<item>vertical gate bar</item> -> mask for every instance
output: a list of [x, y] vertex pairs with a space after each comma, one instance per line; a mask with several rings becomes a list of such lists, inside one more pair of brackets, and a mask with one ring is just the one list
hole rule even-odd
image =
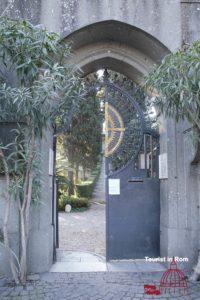
[[56, 178], [56, 247], [59, 248], [59, 217], [58, 202], [58, 196], [59, 186], [59, 182]]
[[[55, 197], [55, 187], [56, 169], [56, 147], [57, 139], [55, 133], [56, 132], [54, 128], [53, 143], [53, 168], [52, 185], [52, 217], [53, 235], [53, 261], [56, 261], [56, 241], [57, 237], [58, 229], [56, 226], [56, 224], [58, 216], [57, 211], [55, 211], [55, 210], [57, 203], [54, 202], [57, 201], [57, 197]], [[56, 221], [55, 219], [56, 217]]]
[[144, 151], [145, 165], [145, 171], [147, 175], [147, 145], [146, 134], [144, 134]]
[[160, 145], [159, 138], [156, 138], [156, 168], [155, 166], [156, 170], [156, 177], [160, 178], [159, 177], [159, 159], [160, 149]]
[[[105, 128], [109, 129], [108, 128], [108, 104], [107, 99], [105, 99]], [[105, 131], [105, 151], [104, 149], [105, 153], [105, 157], [109, 156], [108, 155], [108, 148], [107, 150], [108, 144], [108, 132]], [[106, 97], [106, 95], [104, 96]]]
[[153, 139], [151, 134], [150, 137], [150, 144], [151, 158], [151, 169], [150, 172], [152, 178], [153, 176]]
[[[109, 259], [109, 192], [108, 183], [109, 177], [108, 179], [109, 169], [109, 163], [108, 158], [106, 155], [106, 137], [105, 140], [105, 175], [105, 183], [106, 205], [106, 213], [105, 211], [106, 217], [106, 261], [110, 260]], [[108, 87], [105, 83], [105, 110], [106, 108], [106, 102], [108, 105]], [[107, 113], [106, 110], [105, 113]]]
[[109, 168], [108, 159], [109, 158], [105, 157], [105, 192], [106, 198], [105, 196], [106, 206], [106, 213], [105, 211], [106, 217], [106, 261], [110, 260], [109, 259], [109, 191], [108, 182], [109, 178], [108, 176]]

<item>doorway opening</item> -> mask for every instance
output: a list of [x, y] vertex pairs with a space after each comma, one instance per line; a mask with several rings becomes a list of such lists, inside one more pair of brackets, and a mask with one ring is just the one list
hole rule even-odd
[[57, 138], [56, 161], [56, 173], [58, 185], [57, 193], [58, 211], [58, 238], [59, 240], [57, 254], [57, 260], [62, 259], [64, 256], [70, 259], [81, 260], [91, 257], [105, 260], [106, 252], [106, 242], [105, 193], [105, 170], [104, 147], [104, 133], [103, 129], [104, 117], [104, 106], [102, 101], [101, 92], [91, 89], [92, 81], [95, 86], [101, 74], [97, 72], [87, 76], [84, 80], [85, 89], [87, 92], [85, 99], [80, 103], [73, 115], [70, 127], [63, 131]]
[[[85, 76], [85, 84], [87, 91], [86, 101], [82, 103], [82, 111], [78, 111], [69, 129], [57, 138], [57, 151], [56, 162], [57, 177], [60, 181], [57, 192], [58, 206], [59, 249], [57, 251], [57, 261], [70, 260], [71, 262], [75, 260], [91, 261], [91, 254], [95, 256], [100, 263], [114, 259], [131, 259], [144, 257], [146, 249], [151, 256], [158, 255], [159, 251], [159, 184], [157, 168], [158, 148], [157, 122], [155, 110], [149, 98], [141, 87], [128, 78], [121, 74], [111, 70], [103, 69]], [[149, 219], [152, 225], [142, 224], [140, 216], [144, 214], [144, 210], [137, 210], [137, 206], [141, 203], [147, 202], [152, 215]], [[110, 181], [118, 180], [118, 188], [114, 187], [115, 193], [111, 192]], [[96, 269], [105, 270], [105, 263]], [[137, 237], [140, 230], [141, 240]]]

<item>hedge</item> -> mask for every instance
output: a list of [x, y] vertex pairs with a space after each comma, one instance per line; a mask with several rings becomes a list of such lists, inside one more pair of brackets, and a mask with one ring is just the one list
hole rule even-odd
[[84, 208], [88, 208], [90, 206], [90, 202], [88, 198], [81, 198], [74, 196], [69, 196], [65, 193], [64, 193], [60, 195], [58, 203], [58, 207], [59, 211], [65, 211], [65, 207], [67, 204], [71, 205], [73, 211], [74, 210], [78, 210]]
[[81, 198], [91, 198], [92, 196], [93, 191], [94, 187], [94, 182], [90, 181], [86, 182], [84, 182], [80, 184], [76, 184], [76, 195]]

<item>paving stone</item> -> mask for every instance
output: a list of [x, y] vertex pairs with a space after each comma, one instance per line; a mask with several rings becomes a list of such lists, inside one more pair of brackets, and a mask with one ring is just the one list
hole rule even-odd
[[[28, 282], [26, 289], [24, 290], [18, 286], [13, 288], [6, 285], [5, 288], [0, 295], [0, 299], [3, 300], [7, 299], [10, 300], [44, 300], [95, 300], [146, 300], [150, 299], [175, 300], [195, 300], [200, 299], [200, 283], [192, 284], [189, 288], [189, 295], [175, 296], [177, 295], [168, 295], [152, 296], [144, 294], [144, 283], [141, 279], [140, 274], [137, 274], [137, 283], [132, 280], [133, 277], [131, 273], [120, 272], [108, 273], [110, 272], [100, 273], [61, 273], [63, 274], [56, 273], [46, 274], [50, 282], [44, 278], [46, 277], [41, 275], [41, 279], [34, 282]], [[153, 282], [156, 276], [152, 274], [147, 277]], [[136, 273], [134, 277], [136, 279]]]

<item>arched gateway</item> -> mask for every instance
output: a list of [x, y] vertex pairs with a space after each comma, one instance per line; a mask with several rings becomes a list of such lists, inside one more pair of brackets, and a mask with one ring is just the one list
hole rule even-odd
[[[160, 153], [169, 159], [164, 161], [165, 174], [162, 180], [158, 180], [158, 147], [154, 147], [156, 154], [146, 150], [156, 144], [158, 136], [144, 129], [140, 131], [142, 138], [135, 143], [132, 150], [138, 153], [128, 159], [131, 163], [110, 173], [109, 166], [113, 164], [107, 164], [107, 253], [107, 259], [132, 258], [143, 258], [147, 256], [173, 256], [175, 252], [178, 255], [189, 256], [194, 259], [188, 246], [180, 251], [180, 245], [187, 245], [187, 236], [176, 227], [174, 216], [175, 212], [174, 205], [170, 206], [170, 199], [176, 199], [174, 203], [178, 204], [181, 193], [179, 185], [176, 181], [178, 169], [182, 163], [177, 160], [177, 153], [179, 145], [177, 143], [177, 127], [174, 120], [165, 120], [160, 115], [159, 124], [159, 143]], [[145, 75], [152, 69], [153, 65], [160, 62], [169, 51], [162, 43], [152, 36], [138, 28], [118, 21], [109, 20], [92, 24], [77, 30], [67, 36], [63, 35], [63, 41], [71, 44], [73, 52], [71, 63], [80, 68], [83, 77], [100, 69], [109, 69], [120, 73], [126, 76], [136, 83], [141, 84]], [[109, 93], [104, 97], [108, 99], [108, 111], [118, 119], [117, 123], [121, 129], [124, 124], [123, 113], [109, 102], [119, 100], [119, 96], [109, 98]], [[193, 156], [193, 151], [189, 152], [184, 148], [187, 153], [184, 164], [189, 166]], [[116, 135], [123, 146], [125, 132], [119, 131]], [[139, 158], [145, 169], [134, 167], [134, 160], [138, 162]], [[121, 98], [126, 98], [126, 91], [121, 91]], [[112, 160], [112, 156], [107, 158], [107, 162]], [[177, 237], [176, 243], [173, 237], [175, 233]], [[133, 148], [139, 146], [138, 152]], [[142, 148], [144, 153], [139, 153]], [[177, 205], [177, 213], [180, 221]], [[116, 89], [113, 94], [117, 94]], [[111, 179], [120, 179], [115, 181]]]
[[[188, 137], [188, 124], [178, 124], [173, 120], [164, 120], [161, 115], [159, 122], [159, 134], [160, 154], [165, 154], [168, 159], [166, 166], [168, 173], [167, 178], [160, 180], [160, 193], [156, 166], [157, 154], [149, 155], [150, 151], [145, 151], [145, 144], [147, 149], [151, 149], [152, 144], [157, 144], [157, 137], [153, 132], [145, 131], [141, 121], [139, 110], [135, 105], [132, 115], [135, 119], [139, 136], [132, 150], [138, 155], [130, 155], [124, 169], [114, 169], [112, 174], [108, 170], [108, 202], [110, 206], [107, 212], [113, 214], [108, 224], [107, 258], [132, 258], [157, 255], [160, 251], [161, 256], [175, 256], [188, 257], [190, 268], [196, 262], [197, 258], [199, 245], [197, 236], [199, 232], [198, 212], [199, 198], [198, 194], [199, 186], [199, 173], [197, 166], [191, 166], [194, 152]], [[182, 36], [190, 42], [199, 36], [195, 26], [198, 22], [198, 5], [188, 1], [120, 1], [112, 1], [112, 11], [107, 1], [48, 1], [37, 1], [36, 7], [32, 11], [33, 16], [27, 18], [35, 23], [42, 23], [51, 31], [55, 31], [60, 34], [64, 42], [71, 44], [73, 55], [70, 61], [82, 69], [82, 77], [101, 69], [109, 69], [120, 73], [137, 83], [141, 83], [153, 66], [161, 61], [165, 55], [181, 46]], [[41, 196], [41, 205], [32, 208], [30, 235], [28, 254], [30, 272], [43, 272], [49, 270], [53, 262], [53, 253], [56, 247], [56, 203], [54, 195], [52, 166], [53, 132], [49, 131], [40, 143], [43, 160], [41, 166], [43, 177]], [[108, 139], [112, 138], [111, 148], [119, 151], [126, 140], [127, 124], [122, 111], [110, 101], [118, 98], [115, 91], [115, 97], [108, 98], [108, 112], [114, 120], [114, 124], [108, 126]], [[15, 252], [19, 252], [18, 219], [13, 208], [12, 215], [12, 245]], [[3, 249], [0, 256], [0, 271], [8, 270], [8, 266]], [[144, 168], [134, 167], [134, 160], [143, 164]], [[127, 234], [123, 235], [125, 223], [129, 225]], [[0, 223], [4, 205], [2, 201], [0, 209]], [[113, 132], [111, 128], [126, 129]], [[120, 187], [117, 182], [110, 179], [120, 179]], [[0, 180], [2, 191], [5, 181]], [[134, 149], [135, 145], [143, 145], [139, 149]], [[121, 99], [127, 95], [123, 90]], [[138, 235], [133, 231], [137, 227]], [[26, 17], [26, 7], [23, 14]], [[107, 160], [112, 160], [112, 154]]]
[[[105, 150], [106, 160], [106, 251], [107, 259], [126, 259], [143, 258], [147, 256], [157, 256], [160, 252], [160, 187], [158, 175], [158, 134], [146, 125], [142, 110], [139, 105], [125, 89], [110, 83], [108, 78], [104, 85], [105, 117], [107, 130]], [[65, 40], [72, 45], [73, 51], [72, 63], [76, 64], [82, 71], [84, 76], [103, 68], [107, 68], [121, 73], [140, 84], [145, 76], [156, 62], [169, 52], [161, 43], [144, 32], [126, 24], [114, 21], [105, 21], [88, 26], [68, 36]]]

